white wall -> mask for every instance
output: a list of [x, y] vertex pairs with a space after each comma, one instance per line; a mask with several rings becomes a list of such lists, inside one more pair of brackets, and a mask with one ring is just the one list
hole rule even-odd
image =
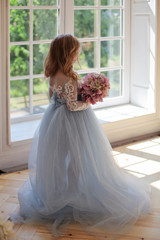
[[134, 0], [132, 2], [131, 25], [131, 102], [135, 104], [145, 108], [154, 109], [155, 103], [155, 68], [156, 54], [155, 56], [156, 50], [155, 52], [156, 44], [155, 40], [156, 34], [156, 17], [155, 19], [156, 11], [156, 0]]

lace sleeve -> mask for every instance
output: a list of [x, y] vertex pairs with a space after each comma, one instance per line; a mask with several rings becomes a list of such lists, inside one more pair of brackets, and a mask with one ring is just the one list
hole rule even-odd
[[67, 106], [70, 111], [77, 111], [84, 110], [88, 108], [90, 104], [89, 103], [85, 103], [81, 101], [77, 101], [77, 85], [75, 81], [74, 82], [68, 81], [65, 85], [66, 101]]

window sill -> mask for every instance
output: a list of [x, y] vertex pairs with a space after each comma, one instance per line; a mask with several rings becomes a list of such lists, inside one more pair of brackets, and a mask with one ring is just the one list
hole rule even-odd
[[[118, 121], [121, 120], [132, 118], [149, 114], [152, 113], [147, 110], [143, 108], [129, 104], [119, 106], [106, 108], [96, 109], [94, 111], [101, 124]], [[39, 119], [34, 119], [36, 120], [27, 121], [19, 123], [12, 123], [11, 126], [11, 142], [23, 141], [24, 140], [32, 139], [34, 133], [37, 127], [41, 120]]]

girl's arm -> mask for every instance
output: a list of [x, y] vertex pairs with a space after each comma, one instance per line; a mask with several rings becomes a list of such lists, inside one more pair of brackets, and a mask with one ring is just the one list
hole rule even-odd
[[66, 100], [66, 104], [69, 110], [72, 111], [77, 111], [84, 110], [88, 108], [90, 104], [88, 103], [86, 103], [81, 101], [77, 101], [77, 85], [76, 81], [69, 81], [65, 84]]
[[49, 96], [51, 99], [53, 92], [51, 88], [53, 83], [50, 77], [49, 78], [48, 82]]

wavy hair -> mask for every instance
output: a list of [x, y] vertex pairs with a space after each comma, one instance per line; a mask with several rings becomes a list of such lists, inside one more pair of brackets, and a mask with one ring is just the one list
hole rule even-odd
[[51, 77], [55, 75], [58, 70], [61, 70], [64, 74], [70, 78], [75, 80], [78, 81], [79, 77], [77, 73], [73, 71], [73, 64], [75, 60], [78, 60], [78, 56], [80, 49], [80, 43], [76, 38], [69, 34], [63, 34], [59, 35], [51, 42], [49, 51], [44, 63], [44, 73], [46, 77]]

